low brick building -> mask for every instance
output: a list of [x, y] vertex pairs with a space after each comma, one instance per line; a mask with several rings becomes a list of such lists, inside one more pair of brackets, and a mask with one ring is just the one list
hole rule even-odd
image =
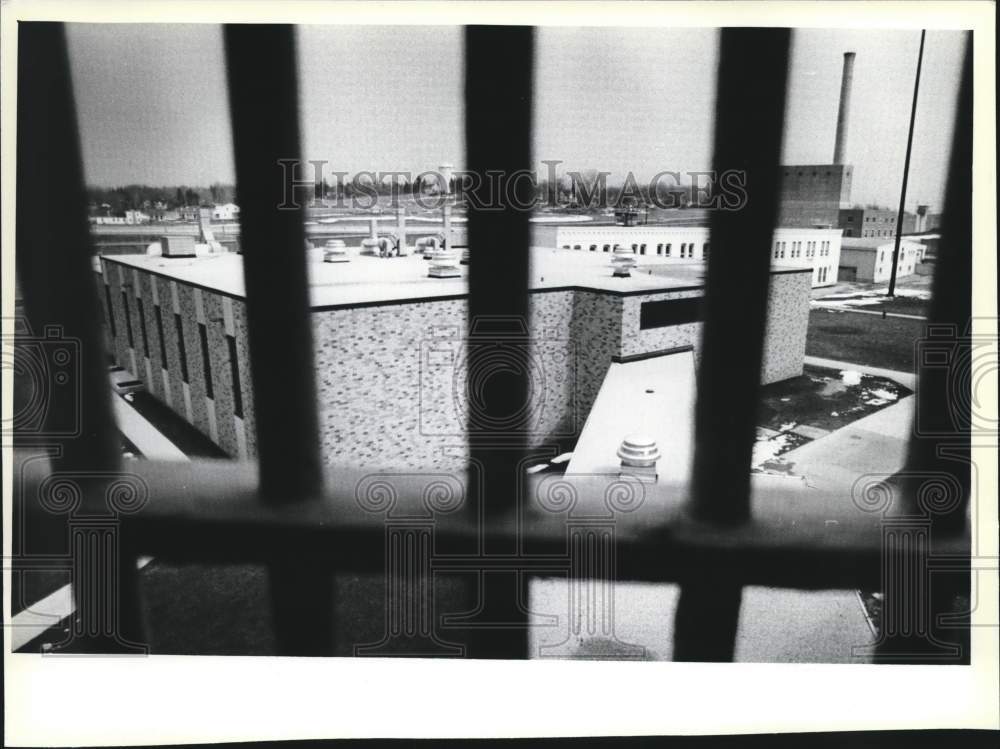
[[[447, 469], [467, 460], [466, 424], [471, 406], [465, 388], [465, 354], [471, 341], [466, 278], [428, 279], [426, 261], [415, 255], [386, 259], [353, 254], [349, 263], [326, 264], [313, 252], [309, 264], [321, 451], [326, 462], [348, 461], [376, 469]], [[532, 251], [529, 328], [509, 345], [528, 347], [532, 444], [572, 448], [611, 363], [661, 355], [689, 346], [699, 356], [704, 266], [698, 262], [682, 267], [642, 261], [629, 278], [613, 278], [608, 255], [537, 249]], [[101, 280], [115, 358], [157, 397], [235, 458], [255, 456], [253, 389], [249, 363], [241, 256], [231, 253], [179, 260], [154, 256], [101, 257]], [[770, 315], [761, 380], [767, 384], [802, 373], [808, 317], [811, 274], [808, 269], [773, 269], [770, 284]]]
[[[838, 279], [842, 281], [852, 281], [880, 283], [889, 281], [892, 269], [892, 261], [895, 243], [895, 239], [861, 238], [845, 238], [842, 243]], [[900, 242], [900, 252], [897, 267], [897, 278], [910, 275], [916, 272], [916, 267], [923, 259], [927, 247], [922, 244], [904, 239]]]

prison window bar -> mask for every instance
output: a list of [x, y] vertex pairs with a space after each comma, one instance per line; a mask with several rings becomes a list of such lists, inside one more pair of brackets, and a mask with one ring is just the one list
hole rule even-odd
[[[259, 475], [241, 464], [201, 461], [182, 466], [140, 462], [129, 470], [156, 490], [142, 511], [120, 516], [117, 576], [120, 646], [142, 641], [134, 563], [138, 551], [178, 562], [258, 561], [269, 565], [279, 654], [332, 654], [332, 572], [384, 570], [382, 518], [360, 511], [352, 499], [360, 473], [351, 467], [333, 471], [326, 485], [319, 463], [301, 215], [276, 211], [274, 160], [299, 154], [293, 29], [286, 26], [227, 27], [225, 33], [245, 264], [251, 361], [260, 448]], [[652, 485], [651, 495], [684, 499], [676, 510], [646, 509], [622, 516], [617, 528], [618, 579], [681, 582], [675, 649], [676, 659], [731, 660], [742, 586], [753, 584], [815, 589], [879, 584], [883, 557], [881, 518], [849, 511], [837, 518], [838, 532], [829, 532], [830, 517], [798, 506], [780, 489], [751, 498], [747, 475], [766, 310], [767, 257], [775, 209], [788, 45], [787, 30], [724, 30], [720, 47], [715, 165], [747, 169], [755, 201], [745, 212], [713, 216], [700, 394], [726, 373], [726, 388], [714, 388], [715, 403], [700, 397], [696, 410], [697, 463], [691, 487]], [[33, 324], [57, 324], [80, 341], [84, 411], [80, 438], [68, 440], [53, 470], [119, 470], [99, 328], [98, 303], [88, 258], [91, 252], [78, 140], [62, 25], [19, 25], [17, 269]], [[467, 31], [467, 133], [471, 166], [530, 164], [530, 82], [533, 36], [531, 29], [494, 27]], [[971, 41], [967, 45], [942, 241], [930, 322], [966, 326], [969, 307], [941, 289], [971, 288], [971, 245], [968, 200], [971, 176]], [[469, 232], [491, 243], [510, 265], [485, 252], [472, 255], [469, 313], [502, 316], [525, 314], [527, 218], [509, 210], [492, 217], [472, 212]], [[515, 498], [489, 498], [486, 531], [501, 548], [527, 541], [534, 553], [518, 557], [514, 567], [529, 575], [565, 547], [565, 522], [545, 513], [524, 524]], [[948, 515], [936, 521], [934, 551], [949, 560], [957, 577], [970, 573], [966, 489]], [[947, 391], [970, 386], [968, 371], [947, 382], [920, 377], [917, 396], [935, 424], [947, 424], [951, 414]], [[456, 512], [441, 519], [438, 528], [444, 545], [466, 546], [480, 539], [481, 517]], [[500, 630], [474, 656], [524, 655], [524, 633]], [[65, 184], [66, 220], [51, 223], [34, 197], [55, 183]], [[913, 467], [939, 452], [948, 435], [930, 434], [912, 448]], [[565, 477], [584, 497], [604, 490], [607, 483], [584, 477]], [[419, 503], [421, 489], [412, 478], [398, 480], [399, 502]], [[508, 127], [494, 139], [495, 123], [482, 118], [499, 105], [509, 107]], [[509, 557], [458, 557], [456, 562], [511, 569]], [[307, 588], [314, 604], [307, 613], [295, 609], [294, 596]], [[61, 419], [75, 404], [56, 400], [48, 418]], [[471, 429], [470, 448], [493, 460]], [[88, 615], [92, 601], [77, 590], [79, 610]], [[513, 429], [513, 454], [523, 451], [522, 437]], [[544, 479], [531, 477], [525, 497]], [[932, 614], [946, 610], [936, 595]], [[477, 95], [479, 90], [497, 97], [496, 104]], [[22, 491], [38, 490], [29, 480]]]
[[[18, 24], [17, 172], [16, 177], [16, 266], [33, 335], [45, 335], [52, 329], [78, 355], [77, 386], [50, 388], [43, 434], [61, 424], [73, 423], [75, 435], [60, 442], [53, 454], [52, 472], [77, 486], [86, 485], [78, 506], [81, 513], [98, 520], [88, 527], [69, 528], [73, 560], [74, 597], [78, 615], [72, 628], [77, 648], [99, 652], [142, 649], [135, 568], [136, 555], [123, 538], [110, 536], [98, 519], [108, 516], [107, 492], [122, 469], [107, 377], [107, 363], [100, 332], [100, 307], [92, 266], [93, 247], [87, 220], [87, 204], [65, 34], [63, 24], [34, 22]], [[100, 598], [81, 589], [85, 579], [99, 586], [110, 574], [118, 591], [117, 621], [108, 622]], [[60, 184], [63, 213], [58, 221], [53, 221], [42, 198]]]
[[[280, 505], [318, 502], [323, 492], [316, 399], [302, 208], [285, 206], [283, 181], [277, 178], [276, 166], [280, 160], [300, 157], [298, 94], [294, 30], [292, 26], [246, 24], [223, 27], [241, 230], [251, 379], [254, 383], [260, 489], [263, 501]], [[300, 655], [333, 651], [333, 578], [307, 557], [275, 547], [269, 570], [273, 621], [279, 654]]]

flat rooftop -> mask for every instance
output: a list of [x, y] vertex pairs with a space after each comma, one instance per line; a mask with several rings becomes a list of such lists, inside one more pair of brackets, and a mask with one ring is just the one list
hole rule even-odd
[[[438, 279], [427, 277], [429, 263], [419, 255], [390, 258], [380, 258], [358, 254], [357, 248], [348, 248], [350, 263], [323, 263], [321, 250], [310, 250], [308, 266], [312, 309], [348, 306], [362, 306], [463, 297], [468, 294], [468, 265], [459, 265], [461, 277]], [[644, 294], [701, 288], [704, 284], [705, 265], [699, 260], [684, 261], [637, 256], [639, 264], [629, 279], [612, 277], [612, 254], [538, 247], [532, 247], [529, 290], [538, 291], [572, 288], [627, 295]], [[117, 255], [104, 257], [107, 261], [142, 270], [207, 290], [238, 298], [245, 298], [242, 255], [234, 253], [221, 253], [191, 258], [167, 258], [157, 255]], [[811, 272], [811, 269], [775, 269], [771, 272]]]
[[[893, 237], [870, 237], [866, 238], [844, 238], [842, 241], [842, 249], [857, 250], [875, 250], [888, 245], [894, 245], [895, 241]], [[901, 239], [901, 246], [923, 246], [912, 237], [903, 236]]]

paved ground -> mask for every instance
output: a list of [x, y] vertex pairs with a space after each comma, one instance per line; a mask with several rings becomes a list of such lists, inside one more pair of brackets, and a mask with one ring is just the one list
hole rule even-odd
[[[792, 472], [806, 477], [810, 486], [849, 490], [861, 476], [871, 473], [892, 473], [902, 468], [905, 460], [913, 414], [914, 396], [909, 396], [868, 416], [786, 453], [781, 457], [794, 464]], [[844, 499], [850, 501], [849, 492]]]
[[[866, 656], [855, 653], [855, 649], [870, 644], [873, 638], [856, 591], [827, 591], [809, 592], [750, 587], [744, 590], [735, 657], [737, 662], [860, 663], [870, 662]], [[671, 660], [674, 619], [679, 590], [675, 584], [621, 583], [614, 586], [615, 625], [613, 637], [584, 633], [582, 637], [569, 637], [568, 623], [569, 584], [564, 580], [533, 580], [530, 589], [530, 606], [533, 613], [559, 616], [556, 626], [533, 629], [530, 641], [532, 657], [605, 657], [644, 660]]]

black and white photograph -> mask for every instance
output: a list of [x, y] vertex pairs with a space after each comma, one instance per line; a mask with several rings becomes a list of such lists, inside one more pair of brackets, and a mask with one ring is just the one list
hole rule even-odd
[[[830, 695], [828, 730], [880, 727], [877, 706], [839, 708], [843, 688], [878, 702], [879, 679], [919, 680], [968, 704], [935, 728], [997, 728], [997, 373], [994, 5], [905, 3], [891, 15], [849, 3], [803, 3], [827, 12], [810, 24], [762, 2], [716, 11], [701, 3], [491, 4], [481, 22], [468, 4], [389, 3], [366, 8], [316, 2], [299, 16], [274, 6], [207, 3], [189, 18], [179, 2], [131, 14], [108, 2], [94, 16], [18, 2], [3, 5], [3, 416], [5, 667], [9, 691], [22, 668], [84, 680], [86, 669], [194, 668], [215, 675], [249, 667], [308, 669], [395, 684], [433, 674], [426, 690], [500, 689], [505, 713], [479, 735], [520, 735], [516, 706], [543, 682], [599, 690], [662, 689], [708, 706], [715, 674], [733, 674], [746, 691], [794, 690], [791, 674], [813, 679], [816, 716]], [[72, 733], [31, 733], [22, 711], [61, 710], [59, 699], [8, 692], [6, 721], [20, 722], [19, 745], [77, 743]], [[583, 715], [561, 734], [670, 733], [616, 712], [618, 730]], [[135, 743], [137, 735], [108, 729], [100, 743]], [[177, 672], [171, 694], [204, 688]], [[182, 741], [150, 726], [149, 742]], [[422, 735], [469, 735], [452, 725]], [[831, 4], [856, 8], [835, 22]]]

